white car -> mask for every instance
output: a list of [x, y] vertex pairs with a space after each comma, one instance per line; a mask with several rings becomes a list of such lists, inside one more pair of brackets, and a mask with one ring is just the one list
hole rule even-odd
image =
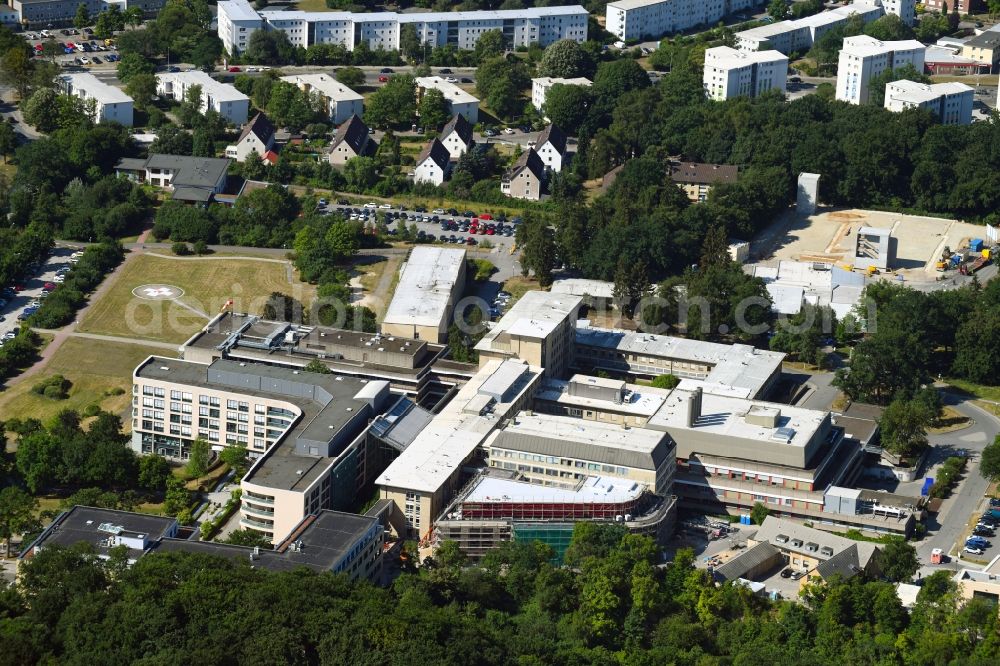
[[57, 275], [52, 278], [52, 282], [55, 283], [62, 283], [65, 281], [65, 277], [62, 275]]
[[457, 83], [458, 79], [452, 76], [447, 76], [445, 79], [446, 82], [451, 83]]
[[378, 208], [378, 204], [377, 204], [373, 202], [369, 202], [369, 203], [364, 204], [363, 208], [370, 209], [374, 209]]
[[983, 549], [972, 546], [965, 546], [963, 550], [970, 554], [977, 555], [981, 555], [985, 552]]
[[383, 203], [378, 206], [379, 209], [391, 209], [392, 205], [387, 203]]
[[84, 56], [81, 58], [81, 62], [83, 65], [87, 65], [90, 64], [90, 61], [88, 57]]
[[515, 129], [508, 127], [503, 129], [503, 133], [506, 134], [510, 135], [515, 133]]
[[441, 215], [445, 214], [445, 210], [440, 208], [436, 209], [435, 209], [431, 212], [434, 214]]

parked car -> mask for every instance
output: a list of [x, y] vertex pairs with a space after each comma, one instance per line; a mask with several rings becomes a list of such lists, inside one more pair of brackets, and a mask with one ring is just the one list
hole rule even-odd
[[386, 67], [381, 69], [380, 68], [380, 73], [385, 74], [390, 74], [394, 72], [395, 71], [391, 68]]
[[461, 83], [473, 83], [472, 79], [467, 77], [462, 77], [460, 80]]
[[454, 77], [450, 76], [445, 76], [445, 81], [449, 83], [457, 83], [458, 79]]
[[980, 555], [984, 553], [983, 549], [972, 546], [966, 545], [963, 550], [969, 554]]
[[49, 282], [45, 282], [43, 286], [43, 290], [48, 291], [54, 290], [56, 287], [55, 283]]
[[380, 75], [378, 78], [378, 82], [383, 83], [384, 83], [388, 82], [389, 78], [388, 76], [384, 75]]
[[174, 73], [180, 72], [180, 71], [179, 67], [173, 66], [168, 66], [166, 69], [167, 72]]
[[238, 73], [242, 71], [240, 67], [236, 66], [231, 66], [227, 69], [229, 73]]
[[391, 204], [387, 203], [383, 203], [378, 206], [379, 209], [390, 209], [392, 208]]
[[452, 70], [448, 68], [443, 68], [439, 70], [440, 75], [441, 74], [452, 74]]

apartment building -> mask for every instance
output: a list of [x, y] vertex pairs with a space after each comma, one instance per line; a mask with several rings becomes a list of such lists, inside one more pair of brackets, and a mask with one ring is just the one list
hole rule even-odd
[[376, 479], [381, 499], [393, 501], [405, 517], [409, 538], [424, 538], [430, 533], [433, 523], [464, 483], [473, 467], [482, 466], [485, 455], [484, 443], [488, 436], [506, 419], [529, 406], [531, 397], [543, 371], [541, 367], [530, 365], [518, 360], [490, 360], [458, 391], [454, 397], [410, 442], [399, 455]]
[[136, 182], [145, 183], [170, 191], [173, 199], [198, 204], [206, 204], [213, 200], [214, 196], [223, 192], [227, 182], [228, 170], [231, 160], [227, 158], [212, 158], [159, 154], [152, 154], [147, 159], [135, 158], [122, 158], [115, 167], [116, 174], [124, 176]]
[[106, 83], [89, 73], [75, 73], [60, 76], [59, 80], [62, 84], [66, 94], [75, 96], [92, 105], [93, 120], [97, 123], [108, 122], [116, 122], [125, 126], [133, 126], [133, 100], [120, 89]]
[[704, 202], [713, 187], [723, 183], [736, 183], [738, 176], [739, 169], [736, 165], [709, 164], [689, 162], [670, 161], [670, 179], [681, 188], [692, 203]]
[[158, 95], [179, 102], [184, 101], [187, 91], [194, 86], [200, 86], [201, 103], [200, 112], [204, 113], [210, 109], [218, 113], [227, 123], [241, 125], [247, 121], [249, 110], [249, 98], [231, 85], [219, 82], [200, 69], [180, 72], [162, 72], [156, 74]]
[[85, 5], [91, 17], [95, 15], [114, 6], [123, 11], [135, 7], [142, 9], [145, 16], [150, 17], [165, 6], [165, 0], [81, 0], [11, 0], [10, 7], [16, 15], [14, 22], [26, 27], [48, 27], [70, 25], [75, 17], [80, 5]]
[[446, 343], [454, 307], [464, 292], [466, 279], [466, 251], [462, 249], [452, 249], [428, 246], [416, 246], [411, 251], [401, 271], [399, 281], [381, 326], [384, 335], [398, 336], [435, 343]]
[[294, 45], [304, 47], [319, 43], [341, 44], [351, 51], [363, 41], [373, 50], [398, 50], [401, 25], [413, 25], [419, 40], [430, 48], [438, 46], [451, 46], [463, 50], [473, 50], [481, 34], [500, 29], [509, 48], [537, 43], [544, 47], [562, 39], [571, 39], [581, 43], [587, 39], [588, 12], [580, 5], [485, 11], [396, 13], [390, 12], [353, 13], [347, 12], [255, 11], [246, 0], [224, 0], [218, 4], [218, 34], [227, 52], [235, 55], [246, 49], [251, 34], [259, 29], [283, 31]]
[[855, 3], [795, 20], [782, 21], [753, 28], [736, 33], [737, 48], [742, 51], [755, 51], [773, 49], [786, 55], [805, 52], [820, 38], [830, 31], [845, 24], [851, 16], [856, 15], [866, 24], [885, 15], [885, 9], [877, 2], [873, 4]]
[[749, 0], [709, 0], [705, 3], [694, 0], [616, 0], [607, 4], [606, 13], [606, 29], [621, 41], [655, 38], [672, 33], [681, 32], [695, 27], [715, 24], [728, 14], [749, 8], [759, 3]]
[[737, 97], [757, 97], [770, 90], [778, 90], [784, 95], [788, 68], [788, 57], [776, 50], [756, 51], [742, 51], [726, 46], [706, 49], [703, 73], [703, 83], [707, 94], [712, 100], [722, 101]]
[[970, 14], [985, 13], [987, 9], [986, 3], [982, 0], [953, 0], [949, 2], [948, 0], [925, 0], [924, 5], [927, 11], [943, 11], [946, 5], [949, 11], [956, 9], [961, 14]]
[[317, 97], [327, 111], [329, 119], [334, 125], [338, 125], [349, 120], [354, 116], [362, 117], [363, 113], [363, 96], [339, 82], [330, 75], [321, 74], [301, 74], [281, 77], [282, 81], [292, 83], [311, 96]]
[[929, 85], [906, 80], [887, 83], [885, 90], [884, 106], [891, 111], [899, 112], [909, 108], [924, 108], [933, 112], [942, 125], [970, 124], [974, 100], [974, 90], [969, 86], [958, 82], [933, 84]]
[[452, 83], [439, 76], [416, 77], [417, 93], [417, 104], [418, 108], [425, 91], [434, 89], [440, 91], [448, 104], [448, 111], [450, 115], [462, 115], [469, 123], [474, 125], [478, 122], [479, 106], [479, 99]]
[[886, 71], [901, 68], [908, 64], [913, 66], [918, 73], [923, 71], [925, 46], [917, 40], [903, 40], [882, 42], [866, 35], [845, 38], [839, 57], [836, 91], [836, 99], [853, 104], [867, 104], [869, 100], [869, 85], [871, 80]]
[[326, 508], [345, 509], [373, 473], [366, 470], [365, 431], [370, 421], [390, 406], [389, 382], [362, 380], [218, 358], [207, 365], [184, 360], [149, 357], [133, 373], [133, 419], [132, 448], [139, 454], [155, 453], [176, 460], [188, 459], [194, 439], [206, 440], [216, 451], [228, 446], [243, 446], [255, 461], [242, 480], [241, 527], [260, 531], [277, 544], [307, 516]]
[[481, 369], [492, 360], [519, 359], [544, 368], [546, 376], [560, 377], [567, 373], [573, 354], [575, 324], [583, 299], [579, 296], [536, 291], [530, 291], [525, 294], [488, 330], [474, 348], [479, 355]]
[[569, 78], [547, 77], [532, 78], [532, 104], [534, 108], [540, 112], [544, 111], [544, 107], [548, 92], [555, 84], [564, 85], [571, 85], [588, 87], [592, 87], [592, 81], [584, 77]]
[[960, 55], [992, 68], [1000, 64], [1000, 31], [988, 30], [969, 39], [962, 44]]

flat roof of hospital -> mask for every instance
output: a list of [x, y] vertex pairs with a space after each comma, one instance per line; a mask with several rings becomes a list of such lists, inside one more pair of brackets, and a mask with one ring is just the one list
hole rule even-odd
[[544, 336], [560, 323], [568, 318], [575, 318], [582, 301], [582, 297], [568, 294], [557, 294], [541, 291], [528, 291], [487, 332], [474, 349], [481, 351], [489, 351], [497, 337], [506, 331], [517, 335], [534, 336]]
[[[663, 407], [648, 421], [648, 427], [658, 427], [670, 430], [689, 430], [721, 437], [734, 437], [799, 447], [807, 446], [830, 413], [782, 404], [737, 398], [703, 392], [700, 415], [690, 427], [687, 420], [688, 404], [693, 392], [679, 389], [672, 390]], [[747, 414], [770, 415], [780, 412], [776, 428], [747, 423]]]
[[[664, 432], [638, 428], [626, 428], [619, 424], [614, 424], [571, 417], [522, 412], [499, 434], [504, 435], [526, 435], [559, 441], [565, 444], [598, 445], [628, 452], [652, 453], [664, 438]], [[498, 445], [503, 446], [500, 439]]]
[[708, 364], [713, 366], [705, 380], [706, 382], [751, 389], [755, 395], [779, 369], [786, 354], [758, 349], [748, 345], [739, 344], [729, 345], [669, 336], [577, 325], [575, 342], [587, 346], [618, 350], [622, 352]]
[[639, 498], [645, 491], [645, 487], [636, 481], [596, 476], [586, 477], [580, 485], [574, 488], [561, 488], [510, 478], [501, 478], [491, 475], [484, 475], [462, 502], [551, 502], [555, 503], [574, 502], [626, 502]]
[[397, 286], [384, 318], [384, 323], [424, 326], [438, 326], [447, 315], [455, 287], [466, 259], [466, 250], [426, 246], [417, 246], [411, 252], [404, 266]]
[[[510, 412], [513, 405], [534, 383], [542, 373], [542, 369], [513, 360], [490, 361], [470, 380], [376, 480], [376, 486], [406, 489], [432, 493], [437, 491], [463, 464], [474, 451]], [[490, 380], [495, 377], [504, 377], [508, 383], [506, 390], [511, 402], [490, 403], [480, 389], [485, 385], [497, 388]]]
[[626, 384], [624, 397], [620, 403], [593, 397], [574, 395], [570, 393], [570, 382], [586, 382], [591, 379], [598, 379], [583, 375], [575, 375], [568, 381], [553, 379], [544, 380], [535, 394], [536, 399], [562, 404], [599, 409], [609, 409], [638, 416], [650, 417], [658, 411], [668, 397], [669, 391], [646, 386]]

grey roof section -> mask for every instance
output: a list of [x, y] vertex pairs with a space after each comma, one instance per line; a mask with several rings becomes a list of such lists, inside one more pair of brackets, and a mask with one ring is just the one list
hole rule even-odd
[[263, 112], [259, 112], [254, 117], [244, 128], [237, 142], [237, 144], [242, 142], [249, 134], [253, 133], [260, 141], [266, 145], [275, 133], [275, 127]]
[[118, 169], [132, 171], [145, 171], [147, 160], [140, 158], [122, 158], [115, 167]]
[[[128, 537], [149, 544], [165, 536], [175, 534], [177, 527], [176, 518], [76, 505], [59, 515], [43, 532], [29, 548], [24, 549], [24, 553], [29, 553], [34, 548], [43, 548], [47, 546], [62, 546], [66, 547], [83, 542], [91, 544], [99, 554], [106, 555], [110, 549], [107, 544], [107, 539], [112, 536]], [[140, 556], [144, 549], [129, 548], [130, 560]]]
[[444, 127], [440, 135], [441, 140], [447, 137], [454, 131], [462, 141], [467, 145], [471, 144], [473, 140], [473, 126], [462, 114], [456, 114]]
[[399, 451], [404, 450], [430, 422], [434, 417], [433, 413], [417, 405], [408, 398], [402, 396], [394, 406], [383, 415], [379, 417], [371, 424], [370, 432], [377, 437]]
[[527, 169], [539, 179], [543, 179], [545, 172], [545, 165], [533, 147], [523, 153], [504, 176], [504, 180], [510, 181], [517, 177], [521, 172]]
[[780, 551], [768, 542], [760, 542], [714, 570], [715, 576], [724, 581], [730, 581], [745, 577], [748, 573], [772, 560], [776, 565], [781, 556]]
[[274, 550], [231, 545], [214, 542], [164, 539], [151, 552], [196, 552], [246, 561], [254, 566], [274, 571], [286, 571], [304, 567], [320, 572], [332, 570], [357, 542], [379, 523], [377, 518], [329, 510], [323, 510], [314, 516], [308, 516], [295, 531], [302, 530], [294, 538], [302, 542], [302, 548], [295, 550], [288, 548], [289, 539]]
[[341, 125], [336, 132], [333, 143], [331, 145], [331, 151], [344, 142], [359, 156], [375, 153], [374, 152], [375, 141], [370, 139], [369, 129], [361, 119], [356, 115], [352, 115], [351, 119]]
[[567, 138], [564, 132], [554, 124], [550, 124], [540, 134], [536, 142], [536, 147], [541, 147], [549, 143], [561, 154], [566, 153]]
[[[768, 516], [761, 525], [755, 537], [756, 540], [769, 542], [784, 550], [795, 551], [821, 560], [830, 559], [839, 552], [855, 547], [859, 566], [865, 569], [878, 549], [875, 543], [867, 542], [857, 542], [838, 535], [805, 526], [790, 520]], [[826, 555], [822, 552], [823, 548], [833, 549], [833, 554]], [[806, 550], [808, 544], [815, 544], [817, 547], [815, 551]], [[794, 541], [802, 542], [797, 546]]]
[[212, 190], [188, 186], [179, 186], [174, 188], [171, 198], [176, 200], [185, 201], [202, 202], [200, 203], [209, 202], [212, 198]]
[[214, 187], [221, 177], [227, 173], [231, 160], [227, 158], [213, 158], [158, 154], [153, 154], [146, 160], [146, 168], [170, 169], [175, 172], [171, 180], [173, 187], [189, 186], [194, 187]]
[[530, 415], [521, 411], [506, 429], [499, 431], [489, 446], [549, 456], [554, 456], [588, 460], [597, 463], [655, 471], [674, 451], [674, 447], [666, 433], [640, 428], [625, 429], [620, 426], [593, 421], [583, 421], [577, 418], [547, 415]]
[[443, 170], [447, 168], [450, 158], [450, 154], [438, 138], [435, 138], [426, 145], [419, 155], [416, 161], [416, 166], [422, 164], [425, 160], [429, 158], [433, 160], [437, 166]]
[[841, 575], [845, 580], [849, 579], [862, 572], [857, 545], [853, 545], [848, 548], [836, 554], [829, 559], [819, 564], [815, 569], [815, 573], [820, 575], [825, 580], [829, 580], [832, 575]]
[[995, 49], [1000, 47], [1000, 32], [988, 31], [984, 32], [964, 42], [964, 46], [991, 49]]

